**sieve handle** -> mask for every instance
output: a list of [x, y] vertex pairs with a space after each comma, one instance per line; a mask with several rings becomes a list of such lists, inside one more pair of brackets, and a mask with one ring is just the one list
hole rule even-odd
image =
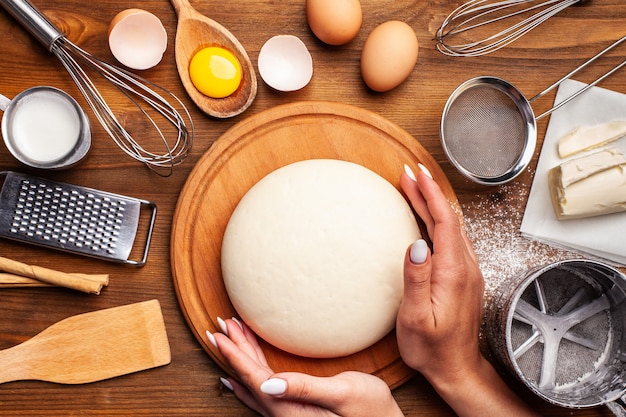
[[[586, 67], [600, 57], [626, 40], [626, 36], [624, 36], [594, 56], [549, 87], [529, 100], [531, 103], [535, 100], [541, 97], [581, 70]], [[626, 64], [626, 60], [621, 63], [608, 72], [594, 81], [560, 102], [551, 109], [536, 117], [536, 121], [550, 114], [600, 82], [621, 68]]]
[[10, 14], [40, 42], [50, 51], [56, 40], [64, 36], [64, 34], [34, 6], [26, 0], [0, 0], [0, 3], [6, 11]]
[[624, 403], [626, 403], [626, 396], [622, 396], [620, 399], [614, 402], [610, 402], [606, 403], [607, 408], [613, 413], [615, 417], [626, 417], [626, 410], [623, 406]]

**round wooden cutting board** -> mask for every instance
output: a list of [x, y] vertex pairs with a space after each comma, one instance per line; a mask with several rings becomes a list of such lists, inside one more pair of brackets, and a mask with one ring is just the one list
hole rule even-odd
[[[308, 159], [338, 159], [357, 163], [377, 173], [398, 188], [403, 165], [407, 164], [417, 173], [419, 162], [426, 166], [453, 204], [459, 205], [453, 190], [441, 169], [429, 153], [407, 132], [377, 114], [350, 105], [325, 102], [304, 102], [279, 106], [247, 118], [228, 130], [202, 157], [192, 171], [180, 195], [174, 217], [171, 240], [171, 259], [174, 284], [182, 311], [190, 327], [203, 347], [226, 373], [231, 369], [221, 356], [206, 339], [205, 331], [219, 332], [216, 317], [229, 318], [237, 315], [228, 298], [221, 275], [220, 256], [223, 235], [231, 214], [242, 197], [252, 186], [267, 174], [290, 163]], [[332, 375], [347, 370], [357, 370], [377, 375], [393, 388], [407, 381], [414, 373], [400, 359], [393, 331], [370, 348], [347, 357], [328, 359], [309, 359], [289, 354], [261, 341], [260, 342], [270, 365], [274, 371], [299, 371], [322, 376]]]

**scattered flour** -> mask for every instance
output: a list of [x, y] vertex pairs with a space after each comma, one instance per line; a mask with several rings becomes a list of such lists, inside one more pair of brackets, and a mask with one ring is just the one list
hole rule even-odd
[[487, 298], [503, 283], [522, 279], [525, 272], [534, 268], [563, 259], [578, 258], [577, 254], [563, 250], [556, 249], [545, 244], [525, 238], [519, 233], [528, 194], [528, 186], [514, 182], [498, 187], [494, 192], [476, 195], [471, 202], [461, 202], [467, 234], [473, 245], [485, 280], [485, 291]]

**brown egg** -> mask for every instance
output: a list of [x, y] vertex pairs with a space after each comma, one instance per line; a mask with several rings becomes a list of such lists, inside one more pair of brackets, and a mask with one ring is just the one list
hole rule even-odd
[[377, 92], [383, 92], [391, 90], [403, 82], [411, 73], [417, 61], [419, 46], [415, 33], [409, 25], [400, 21], [388, 21], [378, 26], [370, 33], [363, 46], [361, 58], [361, 74], [368, 87]]
[[332, 45], [343, 45], [354, 39], [360, 29], [362, 21], [362, 12], [359, 0], [306, 0], [306, 14], [308, 23], [315, 36], [323, 42]]

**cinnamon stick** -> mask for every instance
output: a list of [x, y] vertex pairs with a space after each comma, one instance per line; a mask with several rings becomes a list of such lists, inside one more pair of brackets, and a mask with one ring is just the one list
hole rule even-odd
[[[55, 286], [55, 285], [31, 278], [17, 275], [5, 272], [0, 272], [0, 288], [36, 287]], [[108, 274], [92, 274], [70, 273], [70, 274], [94, 281], [101, 282], [104, 287], [108, 285]]]
[[28, 265], [8, 258], [0, 257], [0, 271], [4, 271], [8, 273], [37, 280], [46, 283], [73, 289], [87, 293], [94, 294], [99, 294], [104, 284], [103, 282], [84, 278], [84, 276], [66, 273], [46, 268], [33, 265]]

